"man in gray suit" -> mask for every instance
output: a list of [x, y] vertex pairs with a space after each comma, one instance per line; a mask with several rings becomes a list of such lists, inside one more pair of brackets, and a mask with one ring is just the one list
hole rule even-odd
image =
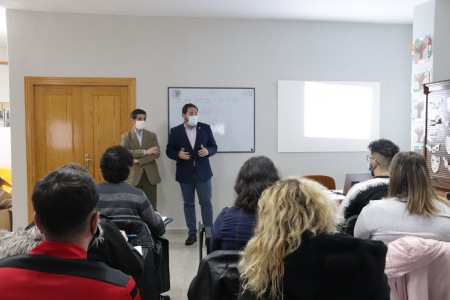
[[131, 169], [130, 174], [126, 182], [138, 188], [143, 190], [155, 210], [156, 210], [157, 200], [157, 184], [161, 182], [161, 180], [156, 162], [156, 160], [160, 155], [160, 148], [158, 143], [157, 136], [154, 132], [149, 131], [144, 128], [146, 124], [146, 112], [141, 109], [136, 109], [132, 111], [130, 116], [133, 128], [128, 132], [122, 134], [121, 144], [133, 154], [133, 165]]

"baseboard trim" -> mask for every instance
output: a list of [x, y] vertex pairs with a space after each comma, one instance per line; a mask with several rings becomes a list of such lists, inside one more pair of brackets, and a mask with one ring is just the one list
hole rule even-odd
[[186, 234], [188, 233], [187, 229], [167, 229], [166, 227], [166, 234]]

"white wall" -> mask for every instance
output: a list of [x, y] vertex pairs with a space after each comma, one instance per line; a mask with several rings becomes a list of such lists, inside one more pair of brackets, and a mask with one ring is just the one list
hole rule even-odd
[[[413, 26], [413, 35], [411, 41], [412, 45], [416, 39], [429, 35], [432, 40], [432, 56], [426, 61], [417, 64], [413, 61], [411, 61], [412, 69], [412, 75], [417, 72], [429, 71], [430, 78], [426, 81], [435, 81], [434, 76], [433, 62], [434, 60], [434, 41], [435, 43], [434, 26], [435, 0], [431, 0], [415, 7], [414, 9]], [[426, 103], [425, 96], [422, 91], [412, 92], [411, 97], [411, 146], [412, 150], [418, 151], [423, 148], [424, 134], [418, 142], [418, 137], [414, 130], [419, 129], [423, 134], [425, 127], [425, 112], [424, 110], [421, 117], [417, 117], [417, 110], [414, 109], [415, 104], [422, 101]]]
[[[285, 176], [313, 173], [326, 173], [336, 177], [338, 187], [342, 188], [344, 173], [367, 171], [366, 153], [277, 153], [277, 79], [315, 80], [381, 81], [381, 136], [395, 141], [405, 150], [409, 149], [409, 117], [411, 68], [411, 25], [386, 25], [285, 21], [217, 19], [139, 17], [31, 12], [30, 11], [7, 11], [12, 108], [16, 117], [24, 114], [24, 99], [23, 76], [137, 77], [137, 106], [147, 111], [149, 127], [158, 134], [161, 147], [165, 148], [168, 136], [167, 86], [199, 87], [254, 87], [256, 91], [256, 155], [266, 155], [272, 158]], [[254, 154], [218, 154], [211, 158], [213, 171], [213, 202], [215, 215], [225, 206], [230, 206], [234, 200], [233, 187], [235, 177], [242, 163]], [[175, 162], [162, 155], [158, 162], [163, 181], [158, 188], [158, 207], [162, 214], [175, 217], [169, 228], [185, 228], [180, 190], [175, 180]], [[22, 117], [12, 119], [13, 173], [15, 185], [26, 186], [26, 172], [25, 125]], [[26, 225], [26, 189], [14, 189], [14, 227]], [[223, 111], [231, 115], [234, 111]]]
[[[0, 168], [11, 169], [11, 127], [0, 127]], [[0, 65], [0, 102], [9, 102], [9, 65]], [[0, 61], [8, 61], [7, 48], [5, 47], [0, 47]]]
[[[0, 67], [0, 102], [9, 102], [9, 65], [5, 65], [1, 64]], [[4, 62], [8, 62], [7, 49], [6, 47], [0, 47], [0, 61]]]
[[433, 52], [434, 58], [433, 69], [434, 67], [433, 76], [434, 74], [433, 81], [441, 81], [450, 79], [450, 61], [449, 57], [450, 41], [450, 36], [449, 32], [450, 24], [450, 0], [435, 0], [434, 33], [435, 40], [434, 38]]

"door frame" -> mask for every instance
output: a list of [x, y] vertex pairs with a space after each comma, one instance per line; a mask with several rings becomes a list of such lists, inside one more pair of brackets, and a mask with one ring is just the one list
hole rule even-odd
[[66, 85], [67, 86], [96, 86], [100, 85], [105, 86], [124, 86], [128, 87], [128, 95], [129, 107], [136, 107], [136, 78], [105, 78], [83, 77], [48, 77], [26, 76], [24, 77], [25, 99], [25, 118], [26, 140], [27, 181], [27, 195], [28, 217], [28, 222], [32, 221], [34, 217], [34, 212], [31, 200], [31, 195], [37, 180], [34, 168], [34, 163], [35, 159], [34, 154], [35, 153], [34, 144], [30, 141], [34, 141], [34, 128], [33, 124], [34, 108], [34, 88], [39, 85], [58, 86]]

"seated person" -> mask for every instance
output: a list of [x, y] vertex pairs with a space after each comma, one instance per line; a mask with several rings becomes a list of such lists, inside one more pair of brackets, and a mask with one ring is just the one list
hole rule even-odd
[[279, 181], [264, 191], [258, 203], [258, 217], [254, 235], [245, 248], [239, 267], [242, 284], [240, 300], [253, 299], [282, 299], [286, 300], [299, 299], [305, 300], [320, 299], [346, 300], [351, 299], [363, 300], [368, 299], [378, 299], [389, 300], [389, 289], [384, 271], [387, 248], [383, 242], [357, 239], [348, 235], [337, 233], [342, 218], [338, 211], [338, 204], [330, 199], [319, 183], [305, 178], [288, 178]]
[[36, 297], [51, 299], [141, 299], [135, 282], [132, 277], [110, 267], [103, 263], [87, 259], [87, 250], [96, 235], [99, 215], [95, 210], [99, 197], [96, 184], [89, 174], [66, 168], [61, 168], [50, 173], [36, 183], [31, 197], [35, 213], [35, 220], [37, 228], [43, 232], [44, 240], [27, 254], [12, 256], [0, 260], [0, 286], [2, 299], [32, 299]]
[[28, 229], [19, 229], [11, 232], [4, 229], [0, 229], [0, 259], [7, 257], [26, 253], [39, 244], [43, 239], [43, 234], [35, 227], [33, 221], [33, 226]]
[[259, 198], [264, 190], [280, 179], [279, 173], [273, 162], [268, 157], [262, 156], [257, 156], [249, 159], [242, 165], [237, 176], [234, 188], [236, 194], [236, 198], [233, 206], [229, 208], [225, 207], [216, 218], [214, 225], [211, 231], [211, 241], [210, 248], [211, 252], [217, 250], [238, 250], [243, 249], [248, 241], [251, 237], [256, 223], [256, 209]]
[[358, 215], [364, 207], [368, 204], [370, 200], [378, 200], [385, 197], [387, 195], [389, 180], [389, 169], [392, 159], [399, 151], [399, 147], [391, 141], [386, 139], [380, 139], [371, 142], [368, 147], [370, 153], [367, 157], [369, 164], [369, 169], [373, 177], [375, 178], [358, 183], [351, 187], [341, 204], [340, 207], [344, 214], [344, 218], [347, 219], [354, 215]]
[[127, 149], [122, 146], [114, 146], [107, 149], [103, 155], [100, 162], [100, 168], [103, 176], [106, 182], [98, 183], [100, 199], [97, 206], [97, 210], [101, 213], [109, 217], [120, 216], [137, 216], [144, 220], [152, 232], [157, 235], [163, 235], [165, 232], [165, 225], [159, 213], [155, 212], [143, 191], [132, 186], [124, 182], [128, 177], [130, 172], [130, 168], [133, 164], [133, 159], [132, 155]]
[[[104, 262], [113, 268], [118, 269], [127, 274], [131, 275], [136, 279], [141, 275], [144, 269], [144, 261], [142, 256], [127, 240], [125, 233], [122, 233], [116, 225], [107, 217], [103, 215], [100, 215], [99, 226], [98, 226], [100, 235], [95, 240], [88, 249], [88, 259], [91, 259]], [[72, 162], [60, 167], [63, 168], [69, 168], [83, 172], [88, 173], [87, 170], [77, 163]]]
[[99, 223], [99, 229], [101, 229], [101, 234], [97, 240], [88, 249], [88, 259], [99, 261], [103, 261], [111, 267], [119, 270], [134, 277], [136, 279], [140, 277], [144, 270], [144, 261], [142, 256], [131, 244], [127, 242], [126, 238], [115, 224], [105, 216], [101, 216]]
[[414, 152], [400, 152], [394, 158], [391, 165], [391, 174], [388, 194], [388, 198], [378, 201], [373, 201], [364, 208], [359, 216], [355, 226], [355, 237], [380, 240], [387, 243], [407, 235], [450, 242], [450, 207], [448, 201], [440, 198], [435, 193], [427, 165], [423, 156]]
[[[104, 262], [109, 266], [137, 278], [142, 274], [144, 266], [143, 258], [135, 248], [131, 244], [127, 243], [126, 239], [121, 233], [115, 224], [106, 217], [101, 215], [98, 225], [98, 234], [88, 248], [88, 259]], [[43, 234], [38, 230], [33, 220], [26, 228], [11, 232], [5, 230], [6, 234], [0, 234], [0, 258], [26, 253], [39, 244], [44, 238]]]

